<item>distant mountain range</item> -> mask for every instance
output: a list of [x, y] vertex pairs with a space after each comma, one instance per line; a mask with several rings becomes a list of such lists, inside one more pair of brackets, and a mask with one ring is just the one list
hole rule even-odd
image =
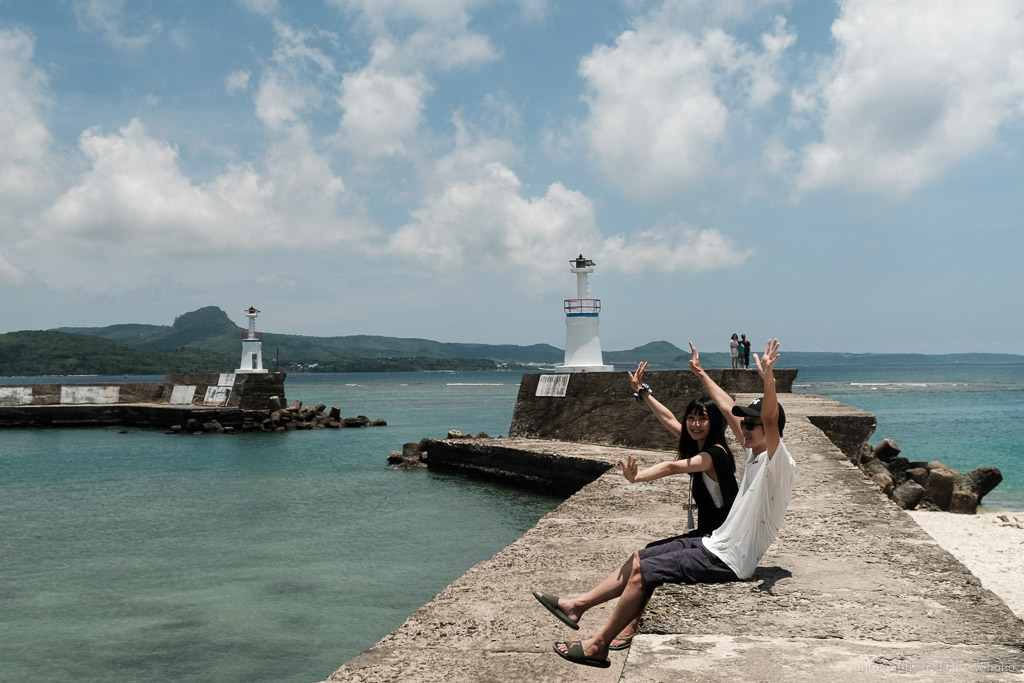
[[[210, 306], [177, 316], [172, 325], [121, 324], [95, 328], [65, 327], [54, 330], [0, 334], [0, 375], [97, 374], [163, 374], [167, 372], [223, 372], [239, 365], [242, 328], [231, 321], [221, 308]], [[546, 343], [526, 346], [438, 342], [424, 339], [362, 335], [331, 337], [316, 337], [262, 332], [264, 366], [272, 370], [334, 372], [475, 369], [549, 367], [564, 361], [564, 351]], [[1012, 354], [862, 354], [787, 351], [784, 356], [785, 367], [804, 367], [971, 363], [1024, 363], [1024, 356]], [[685, 368], [691, 353], [663, 340], [624, 351], [604, 351], [604, 361], [625, 370], [644, 359], [654, 368]], [[701, 352], [701, 360], [707, 368], [722, 368], [731, 365], [728, 352]]]

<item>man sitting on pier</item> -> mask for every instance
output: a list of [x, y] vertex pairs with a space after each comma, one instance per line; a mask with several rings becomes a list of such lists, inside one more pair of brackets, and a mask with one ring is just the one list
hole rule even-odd
[[777, 400], [773, 368], [779, 357], [777, 340], [769, 340], [762, 358], [754, 354], [755, 365], [763, 381], [764, 395], [747, 406], [737, 406], [730, 396], [710, 378], [700, 365], [698, 351], [690, 342], [692, 357], [689, 364], [727, 420], [746, 451], [746, 467], [737, 497], [725, 522], [709, 536], [702, 538], [678, 538], [637, 551], [617, 570], [588, 592], [573, 599], [535, 592], [534, 597], [557, 618], [574, 630], [579, 628], [578, 621], [588, 609], [618, 597], [618, 601], [610, 618], [594, 636], [584, 641], [563, 641], [554, 643], [555, 652], [571, 662], [604, 668], [610, 666], [609, 645], [631, 621], [640, 614], [654, 589], [665, 583], [714, 583], [744, 580], [752, 576], [760, 559], [774, 540], [787, 511], [795, 479], [795, 462], [781, 439], [786, 415]]

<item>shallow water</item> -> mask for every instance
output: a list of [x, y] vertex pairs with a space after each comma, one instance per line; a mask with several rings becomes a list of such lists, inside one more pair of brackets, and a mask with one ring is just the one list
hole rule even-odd
[[0, 632], [0, 680], [21, 681], [61, 676], [78, 681], [175, 680], [204, 681], [317, 681], [400, 625], [405, 618], [470, 567], [515, 540], [558, 503], [558, 499], [424, 471], [394, 471], [385, 466], [387, 453], [424, 436], [443, 436], [449, 428], [504, 434], [510, 422], [519, 376], [493, 373], [482, 387], [475, 372], [470, 386], [458, 376], [300, 376], [288, 379], [287, 398], [341, 405], [343, 415], [361, 414], [388, 419], [389, 427], [224, 436], [175, 436], [139, 429], [124, 435], [113, 429], [5, 430], [0, 458]]
[[1024, 418], [1024, 364], [992, 365], [956, 365], [800, 369], [793, 392], [817, 394], [872, 412], [877, 417], [877, 428], [872, 443], [876, 445], [884, 438], [891, 438], [901, 446], [901, 454], [911, 460], [940, 461], [958, 470], [967, 472], [981, 466], [998, 466], [1005, 479], [982, 501], [985, 509], [1024, 510], [1024, 443], [1018, 426]]

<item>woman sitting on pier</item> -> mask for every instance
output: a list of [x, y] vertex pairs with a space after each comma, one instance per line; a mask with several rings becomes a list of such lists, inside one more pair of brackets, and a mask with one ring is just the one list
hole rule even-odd
[[640, 362], [635, 373], [627, 373], [637, 400], [644, 403], [667, 430], [679, 439], [677, 459], [662, 462], [639, 471], [635, 458], [631, 456], [620, 464], [624, 477], [632, 483], [649, 481], [676, 474], [690, 473], [690, 492], [698, 510], [697, 526], [682, 536], [695, 537], [707, 536], [724, 522], [738, 491], [735, 460], [726, 442], [725, 433], [726, 421], [715, 402], [707, 395], [693, 399], [685, 409], [682, 423], [662, 404], [653, 396], [652, 389], [642, 381], [647, 362]]

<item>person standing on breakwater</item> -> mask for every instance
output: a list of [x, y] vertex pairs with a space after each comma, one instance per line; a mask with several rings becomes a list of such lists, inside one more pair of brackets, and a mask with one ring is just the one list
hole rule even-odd
[[637, 551], [625, 563], [588, 592], [573, 599], [534, 593], [543, 606], [561, 621], [575, 630], [582, 615], [590, 608], [619, 597], [611, 616], [597, 633], [587, 640], [555, 642], [554, 649], [559, 656], [574, 663], [606, 668], [611, 664], [607, 656], [611, 641], [640, 614], [654, 589], [665, 583], [714, 583], [744, 580], [752, 576], [760, 559], [774, 540], [787, 512], [795, 479], [795, 462], [782, 441], [786, 415], [777, 400], [773, 368], [779, 357], [777, 340], [769, 340], [762, 358], [754, 357], [756, 367], [763, 381], [765, 395], [746, 406], [737, 406], [729, 395], [710, 378], [700, 365], [698, 352], [691, 342], [691, 366], [745, 447], [747, 463], [737, 497], [724, 523], [707, 538], [678, 538]]
[[[737, 495], [738, 487], [735, 477], [736, 464], [725, 438], [725, 419], [715, 402], [707, 396], [698, 397], [687, 404], [681, 424], [672, 412], [656, 399], [650, 386], [642, 381], [647, 362], [640, 362], [635, 372], [628, 372], [631, 387], [637, 401], [645, 404], [668, 431], [679, 439], [677, 459], [662, 462], [639, 471], [636, 459], [632, 456], [619, 463], [623, 475], [630, 483], [647, 482], [677, 474], [690, 474], [690, 502], [687, 506], [689, 515], [687, 532], [679, 536], [654, 542], [649, 547], [681, 538], [707, 536], [724, 522]], [[639, 621], [639, 615], [610, 643], [609, 650], [623, 650], [629, 647]], [[697, 525], [693, 529], [692, 512], [692, 501], [696, 501]], [[544, 603], [543, 596], [535, 596]]]
[[749, 369], [751, 343], [749, 339], [747, 339], [745, 334], [742, 334], [739, 344], [739, 350], [741, 358], [741, 367], [745, 369]]
[[740, 361], [739, 345], [739, 339], [737, 334], [733, 333], [729, 343], [730, 351], [731, 365], [732, 369], [738, 369]]

